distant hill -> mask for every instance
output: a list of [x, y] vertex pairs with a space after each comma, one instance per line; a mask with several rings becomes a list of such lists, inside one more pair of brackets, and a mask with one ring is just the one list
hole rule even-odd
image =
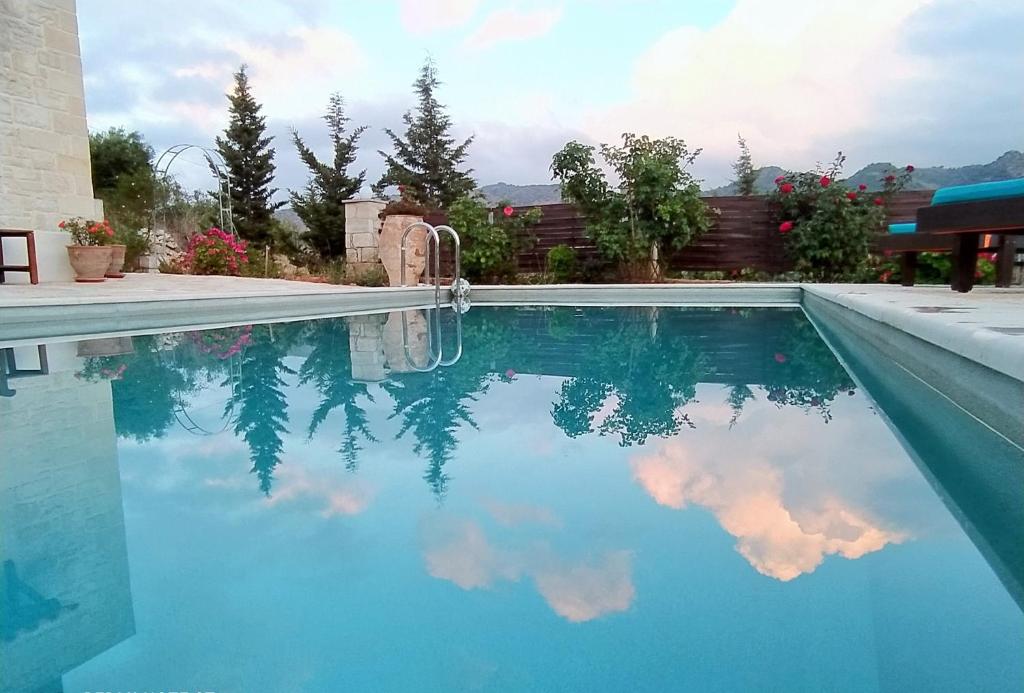
[[516, 185], [501, 182], [483, 186], [478, 189], [490, 205], [504, 201], [508, 201], [514, 206], [520, 206], [555, 203], [561, 202], [560, 186], [556, 184], [536, 185]]
[[293, 208], [289, 206], [285, 206], [274, 211], [274, 217], [285, 224], [293, 227], [297, 232], [304, 233], [307, 229], [305, 224], [298, 215]]
[[[907, 186], [908, 190], [931, 190], [943, 187], [1016, 178], [1024, 178], [1024, 152], [1011, 150], [989, 163], [954, 167], [921, 167], [915, 169]], [[846, 181], [850, 185], [866, 184], [870, 189], [879, 189], [885, 175], [900, 167], [888, 162], [871, 163], [850, 176]], [[758, 177], [755, 187], [755, 193], [769, 193], [774, 188], [774, 179], [787, 171], [775, 165], [757, 169]], [[735, 184], [730, 184], [707, 191], [707, 195], [737, 195]]]

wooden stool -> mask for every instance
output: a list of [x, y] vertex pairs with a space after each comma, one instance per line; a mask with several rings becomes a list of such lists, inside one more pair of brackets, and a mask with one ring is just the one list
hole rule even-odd
[[[5, 272], [25, 272], [29, 274], [31, 284], [39, 284], [34, 237], [34, 231], [27, 230], [0, 229], [0, 284], [5, 283]], [[24, 238], [27, 245], [28, 265], [8, 265], [4, 263], [3, 248], [2, 242], [4, 238]]]

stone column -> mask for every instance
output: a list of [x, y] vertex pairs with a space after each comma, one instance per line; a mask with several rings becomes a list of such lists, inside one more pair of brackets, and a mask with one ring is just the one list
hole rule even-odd
[[[0, 228], [35, 229], [41, 281], [71, 280], [73, 275], [63, 246], [69, 241], [67, 235], [57, 230], [59, 220], [75, 216], [102, 218], [102, 207], [93, 197], [81, 62], [74, 0], [31, 0], [0, 3], [0, 140]], [[24, 262], [24, 242], [9, 238], [4, 243], [5, 257], [14, 264]], [[28, 274], [8, 273], [7, 282], [28, 283]]]
[[383, 331], [383, 327], [387, 316], [382, 314], [349, 316], [345, 318], [349, 328], [351, 373], [353, 380], [361, 382], [379, 382], [385, 380], [387, 376]]
[[384, 201], [371, 198], [353, 198], [345, 201], [345, 216], [346, 260], [357, 272], [364, 271], [380, 263], [378, 242], [381, 225], [379, 214], [385, 205]]

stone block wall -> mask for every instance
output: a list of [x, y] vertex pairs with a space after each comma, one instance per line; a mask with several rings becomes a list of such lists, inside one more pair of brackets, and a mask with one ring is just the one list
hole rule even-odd
[[358, 270], [363, 270], [379, 264], [379, 239], [381, 224], [379, 214], [386, 204], [382, 201], [374, 199], [355, 198], [345, 201], [346, 260]]
[[[0, 228], [26, 228], [38, 231], [55, 231], [60, 220], [71, 216], [102, 217], [102, 207], [93, 197], [81, 60], [79, 46], [75, 0], [0, 0]], [[3, 247], [13, 254], [20, 244], [8, 240]]]

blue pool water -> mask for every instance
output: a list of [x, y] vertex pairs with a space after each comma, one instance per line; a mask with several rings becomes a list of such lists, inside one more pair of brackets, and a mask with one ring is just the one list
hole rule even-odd
[[[425, 314], [396, 313], [46, 345], [46, 374], [9, 379], [0, 402], [0, 557], [4, 562], [0, 683], [3, 691], [649, 691], [690, 690], [1011, 691], [1024, 689], [1024, 629], [1016, 559], [1001, 548], [1021, 540], [1021, 526], [978, 527], [968, 498], [948, 487], [916, 450], [913, 430], [894, 430], [874, 400], [856, 384], [801, 311], [793, 309], [571, 308], [476, 308], [462, 319], [462, 353], [455, 364], [418, 372], [431, 362]], [[445, 361], [456, 356], [454, 316], [446, 311], [441, 329]], [[26, 370], [39, 365], [35, 348], [14, 350]]]

